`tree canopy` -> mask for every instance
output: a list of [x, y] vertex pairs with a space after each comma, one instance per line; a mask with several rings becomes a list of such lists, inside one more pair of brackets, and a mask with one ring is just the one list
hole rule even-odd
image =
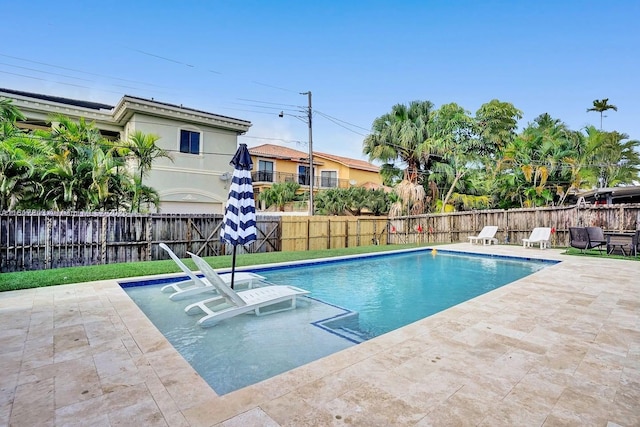
[[[510, 103], [494, 99], [482, 105], [473, 116], [456, 103], [445, 104], [436, 109], [431, 101], [413, 101], [408, 105], [396, 104], [390, 112], [374, 120], [371, 132], [363, 141], [363, 153], [369, 156], [369, 160], [381, 162], [386, 181], [391, 183], [392, 171], [404, 170], [403, 180], [395, 185], [396, 202], [391, 207], [391, 216], [416, 214], [429, 211], [545, 206], [565, 203], [570, 193], [582, 189], [638, 183], [640, 170], [640, 141], [629, 139], [628, 135], [616, 131], [608, 132], [590, 126], [578, 131], [572, 130], [559, 119], [544, 112], [519, 131], [518, 122], [524, 114]], [[594, 101], [594, 107], [587, 110], [601, 112], [618, 108], [604, 99]]]
[[[104, 138], [94, 124], [82, 118], [76, 121], [62, 115], [53, 115], [50, 121], [56, 124], [49, 130], [23, 131], [17, 123], [25, 119], [21, 112], [7, 100], [0, 100], [0, 210], [18, 210], [139, 211], [143, 207], [147, 209], [159, 206], [159, 198], [156, 189], [143, 185], [142, 178], [155, 158], [169, 155], [155, 145], [158, 137], [137, 132], [133, 134], [130, 141], [112, 141]], [[138, 160], [138, 175], [134, 176], [126, 164], [128, 158]]]

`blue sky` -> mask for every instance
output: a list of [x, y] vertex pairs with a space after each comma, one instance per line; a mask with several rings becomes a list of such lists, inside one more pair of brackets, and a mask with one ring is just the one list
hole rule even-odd
[[313, 92], [313, 149], [317, 151], [363, 159], [362, 142], [374, 119], [390, 111], [394, 104], [428, 99], [437, 106], [455, 101], [473, 114], [482, 104], [493, 99], [510, 102], [524, 112], [522, 127], [545, 111], [577, 131], [590, 124], [599, 127], [599, 114], [586, 112], [595, 99], [609, 98], [619, 111], [607, 111], [602, 128], [626, 133], [633, 139], [640, 139], [640, 53], [640, 1], [527, 1], [243, 1], [132, 1], [86, 2], [34, 0], [25, 4], [10, 1], [3, 4], [2, 44], [0, 48], [0, 87], [115, 104], [125, 93], [252, 121], [253, 127], [240, 141], [252, 146], [270, 142], [307, 152], [308, 128], [304, 120], [307, 98], [299, 92]]

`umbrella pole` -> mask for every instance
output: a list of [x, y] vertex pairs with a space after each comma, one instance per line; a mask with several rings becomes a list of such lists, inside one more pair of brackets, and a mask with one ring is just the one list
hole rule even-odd
[[234, 279], [236, 263], [236, 253], [237, 245], [233, 245], [232, 263], [231, 282], [231, 289], [234, 289]]

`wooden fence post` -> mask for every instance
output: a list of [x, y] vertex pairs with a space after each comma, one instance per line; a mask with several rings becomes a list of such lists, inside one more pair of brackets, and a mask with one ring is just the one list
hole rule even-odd
[[345, 219], [345, 248], [348, 248], [349, 246], [349, 221]]
[[147, 246], [147, 253], [146, 260], [151, 262], [152, 258], [151, 254], [152, 244], [152, 229], [151, 225], [152, 219], [150, 215], [145, 216], [145, 231]]
[[331, 220], [329, 219], [327, 219], [327, 240], [326, 247], [327, 249], [331, 249]]
[[311, 233], [310, 228], [311, 220], [309, 217], [307, 220], [307, 237], [306, 241], [307, 241], [306, 247], [307, 245], [306, 250], [309, 251], [310, 249], [310, 245]]
[[52, 220], [50, 216], [47, 216], [46, 220], [45, 235], [45, 269], [51, 268], [52, 264], [52, 224]]
[[107, 229], [108, 217], [104, 214], [101, 218], [101, 231], [100, 235], [101, 243], [100, 256], [100, 260], [101, 264], [107, 264]]
[[[192, 241], [192, 227], [194, 227], [193, 222], [191, 218], [188, 218], [187, 221], [186, 240], [187, 238], [187, 251], [193, 252]], [[205, 245], [203, 245], [203, 249]]]

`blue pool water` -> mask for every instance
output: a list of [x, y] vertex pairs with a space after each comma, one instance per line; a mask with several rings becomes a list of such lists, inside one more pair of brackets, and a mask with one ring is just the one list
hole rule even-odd
[[128, 294], [171, 343], [218, 394], [224, 394], [278, 374], [424, 318], [540, 270], [550, 264], [546, 262], [507, 258], [449, 254], [441, 250], [434, 256], [429, 249], [390, 255], [382, 255], [292, 267], [277, 267], [255, 270], [275, 284], [289, 284], [311, 291], [311, 298], [303, 298], [296, 310], [260, 317], [245, 315], [224, 321], [214, 327], [203, 329], [195, 324], [199, 317], [184, 314], [184, 307], [193, 302], [206, 298], [207, 294], [176, 302], [171, 301], [159, 290], [165, 283], [140, 286], [140, 282], [122, 284]]

